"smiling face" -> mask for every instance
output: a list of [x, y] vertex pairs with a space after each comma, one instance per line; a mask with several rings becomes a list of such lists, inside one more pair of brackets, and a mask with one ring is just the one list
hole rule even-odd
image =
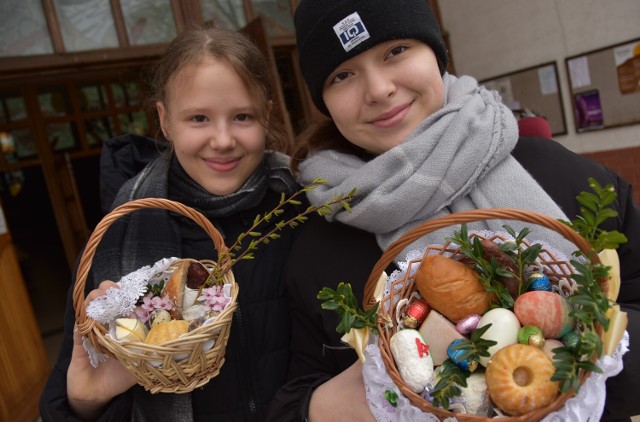
[[323, 99], [337, 127], [347, 140], [373, 154], [380, 154], [402, 143], [421, 121], [442, 107], [444, 102], [444, 87], [437, 61], [432, 49], [423, 42], [415, 40], [394, 40], [381, 43], [358, 55], [344, 62], [332, 72], [325, 83], [323, 94]]
[[265, 147], [265, 128], [260, 124], [261, 106], [253, 99], [243, 81], [229, 63], [223, 60], [208, 58], [196, 65], [188, 66], [170, 80], [165, 101], [156, 104], [163, 132], [173, 145], [177, 159], [188, 175], [210, 193], [220, 196], [228, 195], [238, 190], [258, 166], [263, 158]]

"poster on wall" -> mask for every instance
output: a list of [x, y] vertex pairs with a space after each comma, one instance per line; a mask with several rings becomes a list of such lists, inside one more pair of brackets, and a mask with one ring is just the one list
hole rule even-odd
[[636, 92], [640, 92], [640, 41], [623, 45], [615, 48], [614, 53], [615, 61], [617, 69], [619, 89], [621, 94], [631, 94]]
[[602, 129], [604, 126], [603, 112], [600, 99], [599, 90], [591, 90], [575, 94], [574, 99], [576, 122], [578, 132], [582, 132], [592, 130]]

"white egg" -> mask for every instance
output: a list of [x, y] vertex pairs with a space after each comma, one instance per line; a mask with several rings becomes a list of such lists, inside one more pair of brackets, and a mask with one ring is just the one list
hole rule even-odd
[[489, 348], [490, 357], [480, 357], [480, 364], [486, 367], [489, 360], [497, 351], [507, 346], [518, 342], [517, 335], [521, 326], [517, 318], [513, 312], [504, 308], [495, 308], [485, 313], [478, 323], [477, 328], [481, 328], [491, 323], [491, 327], [481, 336], [484, 339], [496, 341], [497, 343]]

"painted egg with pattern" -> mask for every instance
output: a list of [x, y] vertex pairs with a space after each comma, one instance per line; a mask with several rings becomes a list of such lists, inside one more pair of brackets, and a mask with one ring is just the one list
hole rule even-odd
[[573, 329], [576, 321], [569, 314], [571, 307], [568, 301], [563, 297], [556, 293], [545, 291], [530, 291], [523, 294], [517, 298], [514, 304], [514, 312], [518, 319], [522, 325], [532, 325], [541, 329], [544, 337], [547, 339], [557, 339], [562, 337]]

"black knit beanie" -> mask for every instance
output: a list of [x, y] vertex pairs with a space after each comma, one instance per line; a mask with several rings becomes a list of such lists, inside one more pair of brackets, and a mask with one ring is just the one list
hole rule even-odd
[[301, 0], [295, 12], [295, 22], [297, 45], [299, 52], [301, 70], [315, 105], [325, 114], [329, 114], [322, 97], [323, 86], [328, 76], [338, 65], [380, 43], [395, 39], [416, 39], [424, 42], [432, 48], [438, 61], [441, 74], [445, 72], [448, 62], [447, 52], [434, 14], [426, 0]]

